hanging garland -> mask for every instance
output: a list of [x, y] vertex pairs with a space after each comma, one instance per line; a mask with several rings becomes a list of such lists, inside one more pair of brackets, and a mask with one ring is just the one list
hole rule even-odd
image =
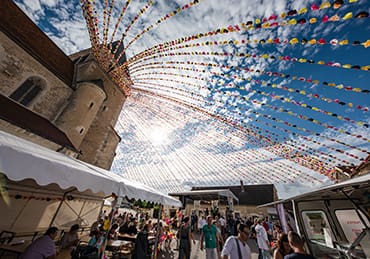
[[[284, 21], [281, 23], [275, 22], [270, 24], [267, 22], [263, 27], [261, 24], [259, 19], [256, 19], [254, 26], [252, 21], [248, 21], [248, 22], [233, 26], [231, 25], [226, 28], [221, 28], [211, 31], [205, 33], [201, 33], [190, 36], [184, 38], [184, 37], [174, 40], [162, 43], [158, 45], [152, 47], [144, 51], [139, 53], [130, 59], [129, 62], [136, 60], [147, 54], [145, 53], [155, 50], [159, 51], [164, 48], [168, 46], [172, 46], [194, 40], [197, 40], [201, 38], [219, 34], [224, 34], [234, 32], [241, 32], [249, 30], [264, 28], [272, 28], [280, 26], [285, 26], [289, 25], [291, 26], [298, 25], [302, 25], [306, 23], [306, 19], [303, 18], [299, 20], [292, 19], [288, 22]], [[330, 18], [326, 16], [322, 17], [322, 22], [326, 22], [330, 21], [335, 22], [341, 21], [341, 19], [338, 15], [334, 15], [334, 16]], [[367, 18], [369, 15], [369, 13], [365, 11], [360, 11], [355, 17], [356, 19]], [[343, 16], [342, 20], [348, 20], [354, 18], [351, 12]], [[309, 24], [313, 24], [317, 23], [317, 18], [313, 18], [309, 19]], [[287, 17], [285, 13], [279, 15], [283, 18]], [[273, 15], [269, 17], [269, 21], [272, 16], [275, 20], [278, 17]], [[346, 45], [346, 39], [341, 43]], [[337, 42], [334, 39], [333, 43]], [[319, 8], [315, 10], [320, 10]], [[294, 11], [289, 13], [294, 13]], [[368, 45], [368, 41], [366, 44]]]
[[[267, 81], [263, 80], [255, 80], [250, 77], [246, 78], [237, 76], [228, 76], [226, 73], [212, 72], [209, 73], [213, 75], [227, 78], [238, 79], [242, 81], [248, 81], [255, 84], [259, 84], [263, 86], [268, 86], [290, 92], [290, 93], [294, 93], [294, 92], [307, 97], [308, 98], [316, 98], [328, 103], [335, 103], [342, 106], [347, 106], [351, 108], [353, 107], [362, 111], [367, 112], [369, 111], [369, 107], [364, 107], [360, 105], [355, 105], [351, 102], [347, 103], [338, 99], [331, 99], [327, 97], [321, 96], [318, 94], [307, 93], [306, 90], [302, 90], [286, 87], [288, 86], [283, 86], [279, 84], [272, 84]], [[182, 67], [172, 66], [148, 66], [139, 70], [158, 69], [173, 69], [185, 71], [189, 71], [201, 73], [205, 73], [205, 70], [200, 70], [193, 68]], [[141, 73], [137, 74], [134, 78], [145, 75], [156, 75], [158, 74], [180, 76], [178, 74], [174, 74], [162, 72], [154, 71], [153, 72]], [[194, 79], [207, 81], [207, 79], [195, 77], [189, 77]], [[131, 71], [131, 75], [135, 75], [137, 71]], [[215, 80], [210, 80], [211, 82], [215, 82]]]
[[199, 3], [201, 1], [199, 0], [195, 0], [187, 4], [186, 4], [181, 7], [180, 7], [173, 11], [169, 14], [167, 14], [159, 19], [158, 19], [156, 23], [152, 24], [144, 29], [143, 31], [138, 34], [127, 44], [126, 49], [127, 49], [137, 40], [143, 35], [147, 32], [149, 31], [163, 22], [167, 20], [171, 17], [173, 17], [178, 14], [182, 12]]
[[[284, 172], [287, 172], [289, 176], [291, 176], [289, 172], [292, 172], [293, 174], [297, 174], [297, 170], [290, 170], [290, 168], [286, 168], [285, 167]], [[173, 119], [167, 120], [164, 122], [171, 122], [177, 120], [178, 120], [179, 116], [174, 116]], [[249, 165], [248, 163], [248, 168], [250, 165], [250, 167], [258, 172], [259, 170], [252, 165], [254, 164]], [[217, 126], [212, 124], [211, 126], [212, 128], [216, 128], [220, 126], [219, 125]], [[263, 174], [267, 174], [265, 170], [261, 170], [262, 175]], [[151, 107], [155, 107], [159, 105], [152, 105], [151, 104], [150, 109], [154, 109]], [[211, 137], [207, 135], [205, 139], [205, 140], [209, 140], [209, 137]], [[174, 125], [178, 125], [179, 122], [180, 124], [184, 121], [180, 121]], [[155, 114], [162, 113], [163, 113], [162, 109], [161, 111], [160, 111]], [[194, 157], [194, 159], [198, 159], [196, 158], [201, 156], [199, 155], [198, 157], [198, 155]], [[282, 164], [281, 167], [279, 164], [280, 168], [283, 168]], [[182, 156], [180, 157], [186, 157], [186, 155]], [[222, 125], [223, 128], [226, 125]], [[211, 144], [213, 140], [211, 140], [210, 143]], [[280, 177], [278, 180], [282, 180]], [[167, 107], [166, 110], [169, 110]], [[249, 177], [251, 176], [246, 175]], [[211, 156], [210, 159], [212, 159]], [[271, 170], [268, 171], [271, 172]], [[196, 151], [191, 151], [194, 152]], [[147, 103], [146, 101], [145, 103]], [[162, 104], [161, 106], [163, 106]], [[209, 170], [208, 168], [207, 170]], [[147, 108], [148, 110], [148, 107]], [[198, 166], [197, 167], [198, 169]]]
[[356, 40], [352, 41], [352, 43], [347, 39], [341, 40], [333, 39], [329, 40], [325, 40], [324, 38], [317, 39], [313, 38], [308, 40], [308, 39], [303, 38], [300, 40], [296, 37], [288, 39], [273, 38], [263, 39], [254, 39], [252, 40], [248, 39], [234, 40], [212, 41], [201, 42], [190, 44], [170, 46], [167, 46], [160, 49], [156, 49], [156, 51], [150, 51], [140, 56], [135, 56], [129, 60], [133, 62], [141, 58], [150, 56], [167, 51], [177, 50], [180, 49], [197, 47], [214, 46], [232, 45], [232, 46], [252, 44], [252, 43], [262, 45], [268, 44], [281, 45], [295, 45], [299, 44], [303, 46], [325, 45], [328, 44], [334, 46], [346, 46], [350, 44], [353, 46], [362, 46], [367, 49], [370, 45], [370, 39], [363, 42]]
[[[347, 117], [344, 117], [335, 113], [330, 112], [310, 105], [302, 102], [296, 101], [294, 99], [285, 97], [283, 96], [276, 95], [272, 93], [268, 93], [264, 91], [258, 90], [253, 90], [242, 87], [232, 82], [232, 83], [227, 84], [225, 88], [229, 88], [238, 89], [248, 92], [256, 94], [256, 93], [265, 96], [270, 97], [273, 99], [281, 101], [285, 103], [290, 103], [294, 105], [298, 106], [317, 112], [333, 117], [339, 120], [347, 122], [368, 128], [369, 124], [365, 122], [353, 120]], [[207, 79], [193, 76], [179, 74], [162, 72], [153, 73], [153, 74], [172, 75], [176, 75], [180, 77], [190, 78], [205, 81], [207, 81]], [[212, 79], [208, 79], [210, 81], [214, 83], [216, 83], [216, 81]], [[366, 108], [366, 112], [368, 110], [367, 106]]]
[[[153, 62], [144, 64], [140, 64], [140, 66], [136, 66], [130, 67], [131, 74], [136, 73], [134, 72], [145, 70], [148, 65], [149, 70], [151, 68], [156, 68], [155, 64], [156, 65], [165, 64], [177, 64], [197, 66], [202, 66], [208, 68], [214, 67], [221, 68], [225, 68], [231, 70], [243, 70], [246, 72], [260, 73], [271, 77], [275, 77], [288, 78], [294, 80], [316, 84], [320, 83], [318, 79], [307, 78], [300, 76], [269, 71], [261, 70], [257, 68], [248, 68], [236, 66], [231, 66], [223, 64], [214, 63], [210, 63], [190, 61], [159, 61], [157, 62]], [[362, 93], [369, 94], [370, 90], [366, 89], [362, 89], [358, 87], [348, 86], [344, 86], [343, 84], [339, 84], [332, 82], [326, 82], [322, 82], [323, 86], [333, 87], [340, 90], [351, 91], [358, 93]], [[205, 74], [206, 70], [201, 70]], [[357, 109], [361, 109], [361, 107], [356, 107]], [[199, 70], [192, 70], [198, 72]]]
[[[246, 118], [250, 118], [253, 122], [254, 121], [260, 122], [266, 125], [287, 133], [292, 135], [296, 137], [301, 137], [298, 134], [276, 126], [262, 122], [258, 119], [259, 115], [267, 119], [287, 125], [294, 128], [297, 128], [302, 131], [322, 137], [320, 134], [308, 130], [292, 124], [286, 121], [280, 120], [269, 115], [265, 115], [252, 110], [251, 112], [256, 115], [256, 119], [246, 115]], [[145, 85], [152, 85], [171, 89], [175, 89], [180, 92], [184, 92], [189, 95], [191, 94], [191, 97], [186, 95], [178, 94], [181, 96], [188, 98], [195, 99], [195, 95], [199, 97], [198, 101], [207, 105], [211, 106], [214, 104], [204, 100], [201, 96], [185, 90], [181, 89], [177, 89], [173, 87], [170, 87], [158, 84], [151, 84], [146, 82]], [[351, 153], [341, 150], [337, 148], [334, 148], [318, 141], [310, 139], [306, 137], [302, 136], [306, 140], [317, 144], [327, 148], [333, 151], [341, 153], [357, 159], [361, 160], [361, 158]], [[327, 138], [328, 140], [333, 141], [351, 148], [356, 149], [367, 154], [370, 154], [367, 150], [358, 149], [356, 146], [352, 146], [346, 143], [344, 143], [332, 138]], [[236, 119], [238, 123], [244, 126], [248, 126], [241, 120]], [[218, 102], [221, 104], [216, 108], [223, 108], [224, 103]], [[337, 159], [342, 162], [349, 163], [345, 160]], [[230, 116], [231, 120], [236, 120], [235, 117], [231, 117]], [[241, 115], [240, 111], [236, 116], [237, 117]], [[141, 88], [140, 90], [146, 90], [142, 88]], [[164, 91], [163, 88], [159, 90]], [[225, 118], [229, 116], [224, 115]], [[138, 89], [136, 86], [134, 89]], [[287, 140], [284, 136], [284, 140]], [[137, 86], [137, 84], [134, 85]], [[159, 88], [154, 88], [157, 89]], [[327, 155], [329, 154], [324, 154]]]
[[[187, 103], [182, 103], [181, 101], [171, 98], [163, 96], [160, 96], [152, 92], [150, 92], [146, 90], [142, 90], [139, 92], [152, 95], [162, 98], [166, 100], [169, 100], [178, 104], [181, 104], [196, 111], [212, 117], [221, 121], [233, 127], [234, 127], [238, 124], [236, 123], [232, 123], [224, 118], [219, 116], [216, 116], [207, 112], [203, 110], [198, 107], [189, 106]], [[304, 166], [312, 169], [317, 170], [317, 163], [322, 163], [320, 162], [313, 162], [317, 160], [313, 159], [310, 159], [309, 162], [302, 158], [301, 159], [295, 160], [293, 161]], [[325, 168], [322, 166], [320, 166], [320, 170], [319, 170], [322, 174], [326, 174], [330, 175], [333, 171], [335, 169], [329, 169]], [[278, 151], [273, 149], [269, 151], [273, 153], [279, 155]], [[245, 129], [243, 130], [247, 130], [248, 133], [250, 131], [248, 130], [244, 128]], [[239, 130], [243, 128], [238, 128]]]
[[[320, 134], [297, 125], [292, 124], [287, 121], [280, 120], [271, 116], [267, 117], [265, 117], [271, 119], [276, 122], [284, 124], [297, 129], [304, 132], [317, 136], [324, 137], [319, 135]], [[352, 145], [348, 144], [336, 139], [323, 137], [325, 138], [329, 140], [345, 146], [351, 148], [358, 150], [367, 154], [370, 154], [370, 152]], [[295, 113], [291, 112], [287, 110], [266, 104], [258, 103], [263, 106], [264, 105], [276, 111], [283, 112], [287, 113], [289, 115], [294, 116], [301, 119], [305, 117], [303, 116], [299, 116]], [[166, 81], [174, 82], [182, 84], [187, 85], [187, 83], [175, 80], [167, 79], [162, 78], [161, 80]], [[306, 117], [306, 120], [312, 122], [316, 124], [321, 125], [318, 121], [313, 119], [309, 118]], [[215, 90], [215, 91], [224, 95], [228, 95], [227, 91]], [[263, 115], [255, 111], [250, 111], [258, 116]], [[342, 130], [338, 130], [339, 132], [347, 134], [349, 133]], [[352, 135], [357, 138], [361, 137], [363, 137], [357, 134]], [[353, 157], [359, 159], [359, 157], [352, 154], [351, 155], [349, 155]], [[240, 99], [240, 95], [237, 95], [233, 97], [235, 97]], [[362, 138], [365, 140], [369, 142], [370, 142], [370, 140], [366, 138]], [[247, 101], [250, 99], [248, 98], [244, 98], [242, 99]], [[150, 80], [153, 78], [145, 78], [145, 80]], [[192, 96], [187, 97], [190, 98], [194, 98], [193, 94]], [[347, 153], [341, 150], [339, 152], [343, 153]], [[259, 101], [253, 101], [253, 103], [257, 103]], [[159, 78], [155, 78], [155, 80], [159, 80]], [[351, 135], [353, 134], [348, 134]]]

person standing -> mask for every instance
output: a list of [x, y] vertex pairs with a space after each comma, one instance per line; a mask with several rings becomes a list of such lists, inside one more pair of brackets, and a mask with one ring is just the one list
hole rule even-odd
[[183, 222], [184, 223], [180, 226], [179, 233], [180, 242], [179, 249], [179, 259], [185, 259], [190, 259], [191, 251], [191, 240], [193, 240], [194, 245], [195, 243], [195, 241], [192, 235], [191, 228], [189, 221], [190, 220], [189, 216], [185, 216]]
[[205, 224], [206, 226], [207, 222], [204, 215], [202, 215], [199, 220], [198, 223], [198, 228], [201, 232], [202, 230]]
[[76, 246], [77, 246], [78, 242], [79, 242], [78, 231], [80, 227], [79, 224], [76, 224], [72, 225], [69, 232], [64, 234], [64, 235], [61, 242], [61, 248], [64, 249], [72, 248]]
[[247, 241], [249, 237], [249, 229], [247, 225], [241, 223], [241, 224], [238, 225], [238, 233], [237, 237], [233, 236], [231, 236], [226, 240], [225, 244], [221, 253], [222, 259], [251, 259], [251, 251], [248, 245], [247, 246]]
[[288, 234], [289, 245], [291, 246], [294, 252], [290, 254], [284, 256], [284, 259], [314, 259], [316, 258], [311, 255], [307, 254], [304, 249], [304, 242], [301, 238], [296, 232], [290, 231]]
[[213, 259], [217, 258], [217, 245], [218, 241], [217, 230], [216, 226], [212, 223], [213, 219], [212, 216], [208, 215], [207, 218], [207, 224], [203, 226], [200, 241], [200, 249], [203, 250], [204, 246], [203, 241], [205, 241], [206, 255], [206, 259]]
[[43, 236], [39, 238], [28, 246], [24, 253], [22, 254], [20, 258], [23, 259], [52, 259], [56, 258], [56, 250], [54, 240], [57, 236], [58, 232], [58, 228], [54, 227], [50, 227], [45, 233], [44, 236]]
[[289, 244], [288, 235], [284, 233], [281, 233], [277, 240], [277, 245], [274, 251], [273, 255], [273, 259], [282, 259], [287, 255], [293, 252], [293, 251]]
[[270, 259], [270, 246], [268, 238], [267, 232], [263, 226], [262, 223], [262, 219], [259, 219], [256, 226], [255, 227], [256, 235], [257, 239], [257, 243], [260, 250], [261, 251], [262, 259]]

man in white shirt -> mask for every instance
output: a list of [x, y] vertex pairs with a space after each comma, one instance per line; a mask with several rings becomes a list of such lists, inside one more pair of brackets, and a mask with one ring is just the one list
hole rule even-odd
[[225, 244], [221, 253], [222, 259], [251, 259], [251, 252], [249, 246], [247, 245], [247, 241], [249, 237], [249, 229], [247, 225], [243, 224], [239, 224], [238, 227], [238, 235], [237, 237], [233, 236], [231, 236], [226, 240]]
[[270, 246], [266, 230], [265, 229], [262, 225], [262, 219], [260, 219], [259, 218], [258, 223], [255, 228], [256, 233], [257, 241], [258, 246], [261, 251], [262, 257], [262, 259], [270, 259]]
[[204, 226], [205, 224], [206, 226], [207, 222], [205, 218], [205, 216], [203, 216], [199, 219], [198, 226], [198, 227], [201, 231]]

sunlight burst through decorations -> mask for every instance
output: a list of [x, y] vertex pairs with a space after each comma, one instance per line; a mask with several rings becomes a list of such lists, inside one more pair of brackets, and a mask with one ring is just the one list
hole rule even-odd
[[[227, 183], [237, 182], [242, 179], [248, 182], [274, 182], [291, 183], [302, 181], [316, 184], [338, 178], [338, 166], [354, 167], [369, 158], [370, 152], [369, 82], [370, 78], [369, 51], [370, 44], [368, 2], [363, 0], [337, 1], [282, 1], [274, 8], [258, 8], [271, 2], [261, 4], [250, 1], [250, 6], [233, 11], [232, 24], [218, 26], [217, 22], [224, 14], [215, 13], [214, 22], [206, 24], [203, 17], [212, 15], [215, 7], [208, 2], [195, 0], [185, 3], [171, 2], [170, 10], [159, 14], [153, 11], [164, 6], [153, 0], [133, 5], [129, 1], [122, 3], [106, 0], [102, 3], [90, 0], [80, 0], [89, 33], [94, 55], [100, 65], [124, 91], [129, 97], [125, 104], [117, 129], [123, 139], [113, 168], [133, 178], [163, 189], [181, 190], [179, 183], [205, 183], [220, 184], [224, 178]], [[187, 32], [179, 37], [168, 37], [169, 30], [175, 34], [182, 30]], [[131, 58], [121, 60], [127, 50], [132, 51]], [[177, 25], [180, 21], [187, 25], [183, 29]], [[176, 31], [169, 26], [173, 21]], [[151, 132], [143, 137], [142, 132]], [[146, 40], [152, 44], [145, 45]]]
[[170, 143], [168, 134], [168, 130], [162, 127], [153, 127], [150, 133], [150, 139], [153, 145], [156, 146], [167, 145]]

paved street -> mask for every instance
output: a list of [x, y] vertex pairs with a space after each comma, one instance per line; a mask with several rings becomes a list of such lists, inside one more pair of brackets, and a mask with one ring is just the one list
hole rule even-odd
[[[171, 248], [170, 250], [162, 248], [164, 249], [159, 253], [158, 258], [165, 259], [173, 258], [178, 259], [178, 251], [176, 248], [176, 240], [173, 240], [171, 244]], [[205, 257], [205, 250], [201, 251], [200, 248], [199, 235], [196, 235], [196, 243], [192, 248], [191, 259], [204, 259]], [[257, 259], [258, 257], [258, 249], [254, 241], [255, 240], [248, 240], [248, 244], [252, 252], [252, 259]]]

